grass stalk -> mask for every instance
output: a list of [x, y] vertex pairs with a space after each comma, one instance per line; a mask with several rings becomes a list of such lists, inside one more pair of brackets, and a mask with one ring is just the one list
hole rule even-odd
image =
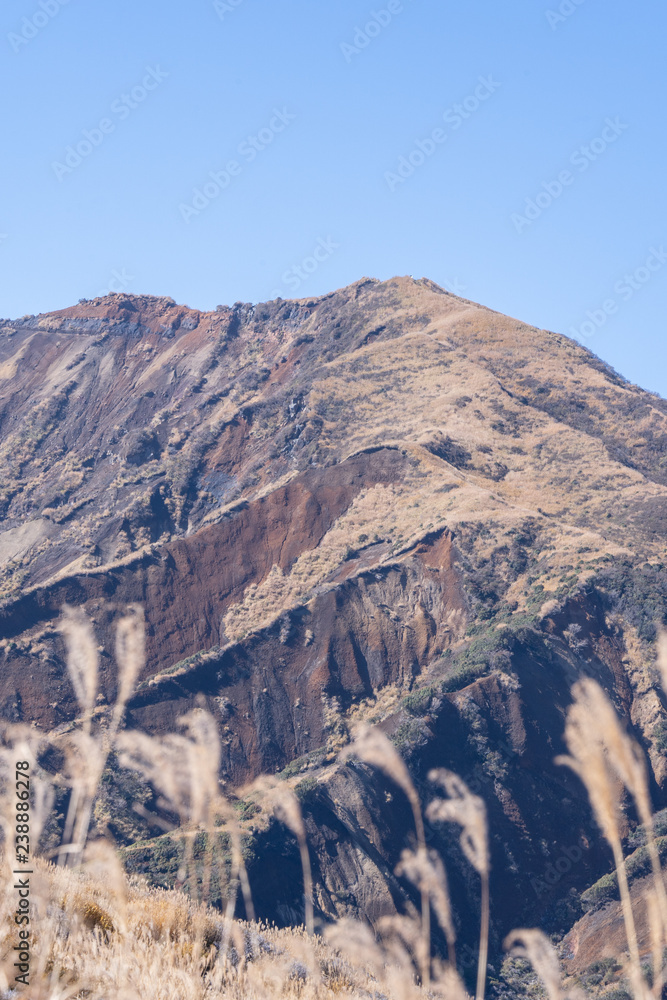
[[480, 938], [476, 990], [476, 1000], [483, 1000], [485, 991], [488, 955], [490, 912], [490, 892], [488, 871], [481, 874], [481, 905]]

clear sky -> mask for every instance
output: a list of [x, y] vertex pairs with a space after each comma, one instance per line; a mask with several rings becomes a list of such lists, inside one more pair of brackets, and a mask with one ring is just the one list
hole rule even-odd
[[667, 396], [664, 338], [667, 278], [667, 206], [665, 195], [665, 46], [667, 10], [663, 0], [629, 4], [620, 0], [248, 0], [113, 0], [5, 0], [0, 11], [0, 78], [4, 156], [0, 165], [0, 316], [13, 317], [61, 308], [109, 289], [167, 295], [195, 307], [324, 293], [365, 276], [424, 275], [460, 294], [535, 325], [577, 337], [630, 379]]

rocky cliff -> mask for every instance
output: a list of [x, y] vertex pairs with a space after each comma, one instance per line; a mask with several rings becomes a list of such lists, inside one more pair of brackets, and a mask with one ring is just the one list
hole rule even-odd
[[[128, 712], [128, 724], [156, 733], [171, 729], [191, 704], [205, 704], [218, 720], [223, 746], [222, 778], [237, 787], [264, 771], [278, 771], [301, 788], [310, 835], [320, 917], [354, 911], [375, 918], [399, 905], [409, 891], [393, 870], [411, 830], [401, 794], [360, 765], [334, 762], [353, 720], [378, 721], [402, 749], [426, 798], [428, 769], [438, 764], [457, 770], [487, 801], [493, 834], [493, 902], [495, 944], [518, 919], [564, 931], [581, 912], [580, 892], [608, 868], [583, 790], [574, 777], [555, 765], [572, 681], [583, 672], [599, 679], [649, 754], [656, 806], [664, 805], [666, 708], [652, 666], [654, 625], [667, 611], [667, 402], [630, 384], [585, 349], [567, 338], [528, 326], [447, 293], [427, 279], [396, 278], [386, 282], [367, 279], [319, 299], [235, 305], [204, 314], [163, 298], [111, 295], [60, 312], [0, 322], [0, 713], [5, 719], [34, 721], [48, 729], [67, 726], [77, 713], [55, 621], [64, 603], [85, 607], [109, 651], [114, 617], [131, 602], [145, 607], [148, 663]], [[275, 829], [258, 832], [252, 875], [261, 912], [285, 922], [301, 915], [294, 847]], [[463, 938], [476, 924], [478, 887], [459, 855], [454, 836], [435, 828], [428, 835], [450, 860]], [[113, 659], [102, 655], [102, 700], [112, 700], [116, 683]]]

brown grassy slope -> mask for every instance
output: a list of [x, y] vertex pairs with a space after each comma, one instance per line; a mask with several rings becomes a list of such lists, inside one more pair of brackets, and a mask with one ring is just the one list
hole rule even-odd
[[[504, 522], [528, 514], [553, 527], [567, 549], [589, 545], [595, 554], [629, 543], [643, 551], [664, 545], [663, 442], [667, 424], [663, 401], [621, 382], [582, 348], [564, 338], [533, 329], [409, 278], [361, 283], [323, 298], [201, 314], [158, 299], [114, 296], [4, 328], [1, 334], [4, 521], [0, 542], [7, 595], [59, 573], [69, 573], [119, 560], [151, 543], [165, 542], [218, 517], [222, 505], [256, 495], [308, 466], [338, 462], [364, 448], [390, 444], [409, 449], [429, 482], [395, 521], [394, 534], [410, 538], [440, 515], [451, 525], [482, 512], [484, 520]], [[361, 529], [383, 526], [382, 503], [377, 516], [358, 519]], [[445, 501], [436, 490], [455, 481], [461, 488]], [[441, 435], [457, 445], [439, 444], [441, 458], [429, 458], [423, 445], [437, 449]]]
[[[382, 283], [366, 280], [319, 299], [242, 306], [207, 315], [148, 297], [108, 297], [56, 314], [4, 325], [0, 333], [3, 522], [0, 537], [5, 604], [0, 610], [0, 715], [67, 728], [77, 712], [53, 621], [64, 601], [86, 606], [105, 641], [115, 609], [137, 601], [147, 610], [149, 660], [131, 709], [132, 724], [163, 734], [203, 696], [222, 733], [222, 774], [235, 783], [305, 756], [296, 771], [327, 761], [320, 751], [343, 739], [348, 713], [375, 713], [399, 742], [419, 748], [419, 767], [451, 765], [478, 778], [496, 811], [495, 893], [505, 902], [516, 892], [542, 911], [551, 900], [531, 894], [530, 876], [561, 856], [563, 814], [579, 838], [586, 807], [579, 792], [552, 765], [571, 684], [581, 669], [598, 676], [649, 746], [657, 785], [665, 785], [656, 730], [666, 719], [646, 650], [626, 621], [610, 619], [597, 595], [560, 604], [561, 594], [623, 558], [636, 567], [665, 562], [664, 403], [621, 380], [582, 347], [447, 294], [430, 283], [401, 278]], [[392, 903], [386, 852], [396, 845], [382, 799], [376, 805], [377, 856], [347, 828], [346, 797], [366, 803], [365, 783], [336, 772], [314, 802], [336, 836], [320, 845], [323, 912], [363, 912], [374, 897]], [[433, 699], [418, 719], [402, 703], [411, 686], [444, 680], [441, 652], [464, 653], [483, 610], [492, 638], [521, 620], [526, 609], [539, 624], [542, 651], [522, 635], [506, 649], [484, 648], [482, 666], [492, 675]], [[102, 698], [111, 702], [117, 678], [112, 661], [102, 659]], [[582, 863], [589, 881], [601, 872], [592, 851]], [[565, 631], [574, 623], [582, 629], [580, 640]], [[338, 897], [353, 882], [352, 899]]]
[[[14, 696], [13, 668], [4, 672], [3, 711], [43, 716], [46, 725], [67, 717], [68, 694], [60, 682], [62, 651], [48, 623], [64, 601], [87, 604], [95, 614], [112, 595], [118, 603], [139, 601], [147, 608], [150, 675], [183, 674], [194, 654], [231, 648], [252, 663], [252, 640], [276, 632], [267, 674], [280, 673], [280, 644], [290, 639], [289, 616], [301, 621], [309, 690], [287, 697], [291, 703], [329, 685], [343, 661], [343, 686], [367, 695], [397, 676], [387, 665], [414, 663], [398, 672], [405, 682], [466, 630], [466, 570], [426, 559], [437, 570], [436, 598], [427, 597], [417, 548], [427, 537], [453, 536], [473, 565], [497, 568], [507, 605], [521, 611], [537, 583], [549, 594], [591, 575], [603, 560], [624, 556], [638, 564], [663, 562], [665, 497], [658, 444], [666, 422], [662, 401], [626, 384], [580, 346], [445, 293], [431, 282], [398, 278], [382, 283], [367, 279], [320, 299], [243, 306], [206, 314], [148, 297], [109, 296], [57, 313], [5, 325], [0, 332], [3, 517], [0, 546], [6, 602], [0, 625], [1, 650], [29, 686]], [[300, 723], [291, 705], [291, 752], [307, 752], [321, 736], [322, 718]], [[400, 591], [368, 585], [369, 573], [390, 574], [403, 573]], [[370, 646], [382, 663], [367, 679], [355, 648]], [[330, 602], [353, 642], [344, 651], [334, 632]], [[39, 714], [33, 684], [35, 656], [50, 681], [39, 688]], [[265, 680], [236, 718], [254, 717]], [[524, 559], [512, 562], [517, 538], [528, 530]], [[166, 700], [173, 706], [160, 724], [169, 725], [179, 710], [173, 691]], [[385, 623], [372, 636], [366, 626], [373, 620]], [[382, 609], [390, 592], [393, 619]]]
[[[151, 890], [139, 881], [128, 884], [123, 877], [110, 878], [107, 870], [96, 871], [93, 864], [86, 871], [58, 868], [36, 859], [31, 883], [34, 918], [27, 997], [117, 997], [126, 1000], [194, 1000], [223, 997], [244, 1000], [275, 997], [329, 1000], [342, 992], [351, 997], [366, 997], [377, 982], [368, 969], [350, 964], [320, 938], [307, 938], [302, 927], [293, 931], [226, 920], [218, 910], [194, 903], [183, 893]], [[0, 986], [7, 997], [10, 989], [26, 989], [14, 981], [17, 934], [10, 879], [0, 907]], [[413, 985], [409, 995], [419, 998], [423, 991]]]

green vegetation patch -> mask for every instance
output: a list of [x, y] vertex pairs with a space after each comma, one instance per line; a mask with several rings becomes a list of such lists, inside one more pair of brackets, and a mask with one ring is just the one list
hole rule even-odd
[[652, 566], [648, 564], [638, 567], [629, 561], [616, 561], [593, 578], [589, 584], [589, 588], [603, 591], [610, 609], [621, 614], [624, 619], [637, 629], [638, 635], [646, 641], [651, 642], [655, 640], [657, 624], [667, 625], [667, 571], [662, 565]]
[[447, 667], [447, 674], [441, 685], [442, 693], [457, 691], [497, 669], [508, 668], [517, 645], [527, 648], [536, 655], [544, 655], [546, 651], [544, 638], [538, 626], [536, 617], [530, 614], [514, 615], [505, 606], [491, 620], [474, 623], [469, 632], [474, 636], [467, 647], [452, 658], [451, 665]]
[[[170, 889], [181, 883], [184, 890], [196, 898], [206, 897], [208, 904], [221, 907], [226, 900], [231, 868], [230, 838], [224, 833], [216, 834], [212, 842], [206, 833], [199, 831], [188, 834], [184, 832], [184, 836], [166, 834], [122, 849], [119, 853], [127, 873], [143, 875], [152, 887]], [[250, 838], [245, 839], [243, 852], [246, 863], [252, 856], [252, 843]], [[192, 858], [186, 863], [186, 845], [185, 836], [191, 836]]]
[[328, 754], [327, 747], [321, 747], [297, 758], [289, 763], [280, 773], [279, 777], [283, 779], [288, 779], [296, 776], [304, 771], [314, 769], [322, 766], [325, 762], [325, 758]]
[[[612, 872], [604, 876], [581, 894], [581, 902], [586, 911], [592, 910], [619, 898], [618, 883], [616, 872]], [[636, 850], [626, 858], [626, 869], [629, 883], [650, 873], [651, 869], [650, 853], [645, 845]], [[667, 836], [659, 836], [656, 841], [660, 858], [663, 862], [667, 855]]]
[[317, 792], [318, 786], [318, 781], [314, 777], [310, 776], [303, 779], [297, 783], [294, 790], [297, 797], [303, 806], [313, 800]]
[[431, 684], [413, 691], [402, 700], [401, 705], [409, 714], [419, 717], [424, 716], [427, 712], [431, 705], [433, 700], [437, 693], [437, 688]]

